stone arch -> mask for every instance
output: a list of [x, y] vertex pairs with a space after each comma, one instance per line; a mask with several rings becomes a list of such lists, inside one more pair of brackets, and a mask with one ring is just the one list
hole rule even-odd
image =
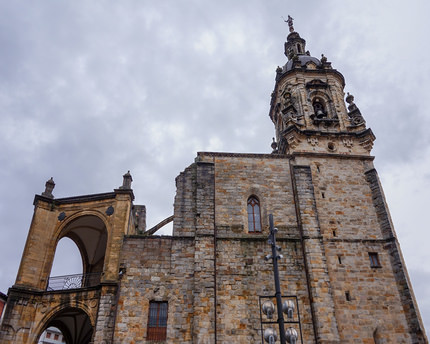
[[[99, 213], [86, 211], [74, 214], [58, 227], [54, 236], [55, 240], [53, 256], [55, 256], [59, 241], [63, 238], [67, 237], [73, 241], [77, 247], [81, 255], [83, 270], [83, 274], [87, 277], [81, 280], [81, 287], [98, 284], [101, 274], [104, 269], [105, 258], [109, 232], [105, 219]], [[88, 274], [97, 274], [97, 276], [93, 275], [94, 279]], [[51, 268], [52, 270], [53, 259], [51, 262]]]
[[68, 304], [64, 305], [60, 305], [51, 310], [42, 320], [34, 333], [38, 334], [37, 335], [33, 343], [37, 344], [42, 333], [49, 327], [54, 327], [58, 328], [66, 339], [67, 343], [74, 344], [87, 344], [91, 342], [94, 334], [95, 321], [91, 317], [91, 313], [83, 303], [76, 306], [72, 306]]
[[310, 103], [311, 107], [314, 111], [313, 115], [310, 116], [314, 119], [320, 119], [324, 118], [324, 117], [317, 114], [315, 108], [316, 110], [316, 104], [319, 104], [318, 103], [322, 105], [323, 111], [325, 111], [325, 118], [336, 118], [337, 116], [334, 108], [332, 99], [330, 98], [328, 94], [320, 90], [312, 90], [308, 95], [308, 100]]

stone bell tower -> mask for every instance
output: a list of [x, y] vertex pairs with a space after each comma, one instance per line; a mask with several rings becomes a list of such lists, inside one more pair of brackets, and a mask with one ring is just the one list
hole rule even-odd
[[359, 110], [353, 101], [354, 97], [348, 94], [346, 100], [349, 105], [347, 109], [344, 100], [344, 92], [345, 80], [341, 73], [332, 68], [331, 64], [324, 55], [319, 59], [310, 55], [306, 48], [306, 42], [293, 28], [292, 18], [288, 17], [288, 23], [290, 32], [285, 43], [285, 54], [288, 59], [287, 63], [282, 67], [277, 68], [275, 89], [272, 94], [270, 113], [270, 117], [275, 125], [277, 145], [273, 147], [278, 154], [291, 154], [295, 152], [307, 152], [369, 155], [375, 138], [371, 130], [366, 128], [366, 124]]
[[333, 68], [324, 55], [319, 59], [310, 55], [306, 48], [306, 41], [294, 30], [293, 19], [289, 16], [287, 22], [290, 30], [285, 43], [285, 54], [289, 60], [284, 66], [277, 68], [269, 115], [275, 127], [276, 139], [272, 144], [274, 158], [289, 158], [292, 186], [306, 274], [316, 343], [428, 343], [397, 238], [379, 179], [370, 154], [375, 137], [355, 104], [353, 95], [344, 93], [345, 80], [342, 74]]

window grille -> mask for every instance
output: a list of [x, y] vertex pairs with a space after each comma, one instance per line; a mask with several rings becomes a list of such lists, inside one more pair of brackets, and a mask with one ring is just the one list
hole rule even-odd
[[149, 312], [147, 334], [147, 340], [158, 341], [166, 341], [167, 326], [168, 304], [167, 302], [159, 302], [151, 301], [149, 307]]
[[381, 265], [379, 259], [378, 253], [373, 252], [369, 252], [370, 266], [373, 268], [377, 268], [381, 267]]

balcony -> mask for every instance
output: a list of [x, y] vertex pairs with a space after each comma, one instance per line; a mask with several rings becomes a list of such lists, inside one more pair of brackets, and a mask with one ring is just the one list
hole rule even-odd
[[91, 287], [96, 286], [100, 283], [101, 273], [99, 272], [97, 273], [77, 274], [60, 276], [50, 277], [48, 282], [47, 291], [55, 291], [62, 290], [77, 289]]

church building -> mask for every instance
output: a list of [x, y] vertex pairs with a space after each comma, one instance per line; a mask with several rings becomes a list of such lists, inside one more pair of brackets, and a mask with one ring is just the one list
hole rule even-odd
[[[134, 204], [131, 173], [124, 174], [122, 186], [111, 192], [63, 198], [53, 198], [54, 180], [46, 182], [46, 190], [34, 198], [34, 212], [15, 284], [9, 290], [0, 333], [0, 343], [36, 344], [46, 328], [59, 328], [67, 344], [108, 343], [179, 343], [218, 344], [282, 343], [278, 323], [280, 315], [273, 307], [281, 306], [275, 297], [274, 260], [278, 267], [286, 339], [288, 343], [314, 344], [355, 343], [428, 343], [418, 308], [371, 153], [375, 137], [354, 101], [354, 96], [344, 92], [345, 79], [323, 55], [319, 59], [311, 55], [289, 16], [289, 33], [284, 47], [287, 62], [276, 70], [275, 84], [270, 103], [269, 117], [277, 132], [268, 154], [198, 152], [195, 160], [177, 176], [174, 214], [153, 228], [146, 228], [146, 206]], [[65, 236], [74, 241], [82, 255], [83, 274], [56, 277], [50, 275], [57, 244]], [[271, 259], [269, 214], [273, 216], [279, 255]], [[173, 220], [172, 236], [157, 236], [157, 230]]]

